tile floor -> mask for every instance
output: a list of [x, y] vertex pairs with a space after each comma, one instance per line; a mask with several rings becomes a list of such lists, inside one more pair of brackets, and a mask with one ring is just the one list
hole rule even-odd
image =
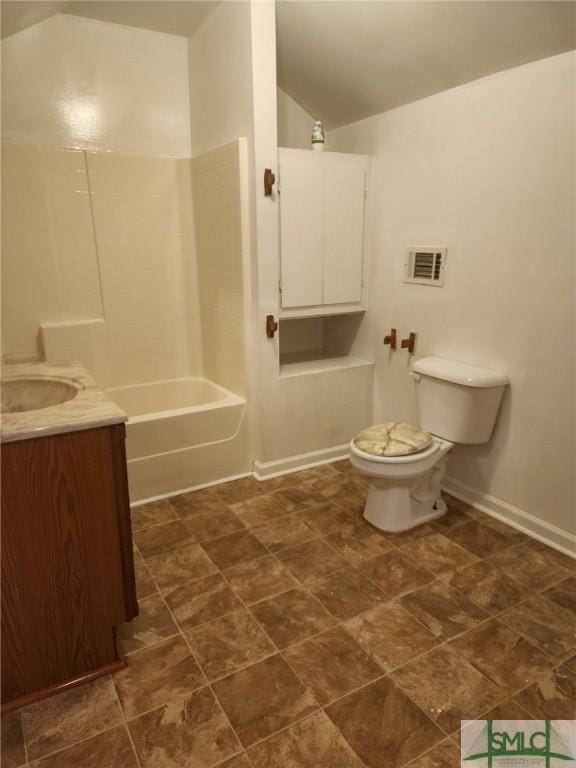
[[2, 721], [3, 768], [27, 765], [43, 768], [391, 768], [451, 768], [459, 765], [459, 720], [471, 718], [576, 718], [576, 562], [448, 496], [449, 511], [442, 519], [402, 535], [382, 534], [361, 519], [365, 488], [346, 461], [263, 482], [245, 479], [133, 509], [133, 521], [140, 616], [119, 632], [129, 665], [121, 672], [8, 715]]

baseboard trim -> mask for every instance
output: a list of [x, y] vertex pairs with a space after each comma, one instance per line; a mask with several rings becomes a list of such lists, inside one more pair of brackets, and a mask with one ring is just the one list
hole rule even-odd
[[505, 523], [531, 537], [571, 557], [576, 558], [576, 536], [530, 514], [521, 509], [488, 494], [483, 493], [464, 484], [452, 478], [446, 477], [443, 484], [443, 489], [457, 498], [471, 505], [475, 508]]
[[252, 476], [251, 471], [219, 479], [206, 483], [175, 490], [170, 490], [169, 492], [152, 496], [132, 502], [129, 507], [134, 508], [142, 505], [157, 501], [159, 501], [183, 494], [208, 488]]
[[282, 459], [268, 462], [254, 461], [254, 477], [258, 480], [263, 480], [282, 475], [347, 458], [349, 454], [349, 446], [347, 444], [303, 454], [296, 455]]
[[80, 674], [73, 678], [48, 686], [37, 691], [25, 694], [15, 699], [2, 703], [0, 709], [2, 715], [12, 711], [35, 703], [69, 690], [74, 687], [84, 685], [99, 678], [109, 675], [127, 667], [127, 662], [123, 656], [117, 660], [108, 663], [88, 672]]
[[279, 476], [290, 474], [294, 472], [347, 458], [349, 454], [349, 447], [347, 444], [332, 448], [294, 456], [279, 460], [268, 462], [254, 462], [254, 471], [223, 478], [199, 485], [173, 490], [163, 494], [154, 495], [131, 503], [131, 509], [148, 503], [168, 499], [175, 496], [212, 487], [251, 476], [260, 481]]

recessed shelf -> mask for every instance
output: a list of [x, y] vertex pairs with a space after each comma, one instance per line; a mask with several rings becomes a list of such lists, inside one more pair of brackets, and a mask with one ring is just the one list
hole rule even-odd
[[310, 352], [308, 357], [301, 355], [289, 355], [281, 358], [280, 367], [280, 377], [283, 378], [306, 374], [319, 373], [341, 369], [359, 367], [373, 366], [374, 362], [364, 360], [348, 355], [329, 355], [323, 356], [319, 353], [314, 353]]
[[350, 315], [343, 314], [296, 319], [279, 318], [279, 365], [280, 377], [294, 376], [362, 366], [373, 366], [373, 361], [366, 359], [361, 355], [356, 355], [354, 349], [356, 336], [362, 320], [362, 314]]
[[279, 314], [280, 318], [289, 319], [302, 319], [310, 317], [320, 317], [350, 315], [363, 315], [366, 311], [365, 306], [353, 305], [325, 305], [316, 307], [281, 309]]

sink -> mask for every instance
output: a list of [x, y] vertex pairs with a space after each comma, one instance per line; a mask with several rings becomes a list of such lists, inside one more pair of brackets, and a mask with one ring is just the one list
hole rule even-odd
[[69, 383], [61, 380], [49, 378], [41, 378], [23, 377], [0, 381], [1, 401], [1, 413], [19, 413], [44, 409], [63, 404], [73, 399], [78, 393], [80, 389]]

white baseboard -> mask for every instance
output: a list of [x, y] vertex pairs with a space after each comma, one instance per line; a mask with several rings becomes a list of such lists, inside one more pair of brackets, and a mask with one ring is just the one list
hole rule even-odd
[[193, 486], [167, 492], [151, 496], [130, 503], [130, 507], [135, 508], [148, 503], [159, 501], [194, 491], [198, 491], [229, 482], [252, 476], [252, 473], [248, 472], [219, 479], [209, 482]]
[[576, 558], [576, 536], [526, 512], [521, 509], [488, 494], [482, 493], [448, 476], [443, 483], [443, 489], [449, 493], [485, 513], [503, 522], [533, 538], [571, 557]]
[[293, 456], [285, 459], [263, 463], [254, 461], [254, 471], [217, 479], [213, 481], [149, 496], [130, 503], [132, 508], [148, 503], [162, 500], [186, 493], [204, 489], [243, 478], [252, 476], [257, 480], [262, 481], [274, 477], [292, 473], [296, 471], [347, 458], [349, 453], [348, 444], [329, 449]]
[[347, 458], [349, 454], [349, 446], [348, 444], [326, 449], [293, 456], [283, 459], [267, 462], [254, 461], [254, 477], [258, 480], [264, 480], [269, 478], [291, 473], [296, 471]]

